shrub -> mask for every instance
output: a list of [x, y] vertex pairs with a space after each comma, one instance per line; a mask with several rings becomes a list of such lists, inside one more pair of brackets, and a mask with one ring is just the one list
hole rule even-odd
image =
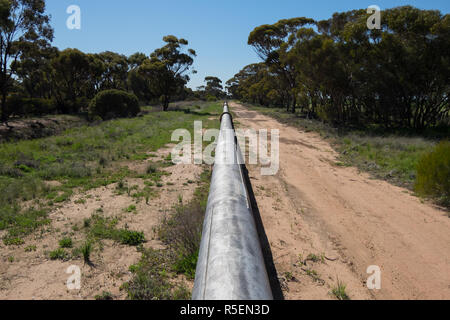
[[415, 187], [416, 192], [421, 195], [424, 196], [436, 198], [439, 202], [447, 206], [450, 205], [450, 141], [445, 141], [437, 145], [434, 151], [423, 156], [420, 160], [417, 167], [417, 177]]
[[132, 246], [136, 246], [146, 241], [143, 233], [141, 232], [126, 230], [120, 230], [119, 233], [119, 238], [121, 243], [124, 244]]
[[175, 283], [171, 279], [168, 271], [170, 263], [164, 251], [152, 249], [147, 249], [142, 252], [142, 258], [138, 265], [132, 266], [133, 273], [133, 277], [130, 282], [126, 283], [124, 287], [128, 293], [128, 298], [132, 300], [186, 300], [190, 299], [190, 294], [183, 284]]
[[59, 243], [60, 247], [63, 248], [72, 248], [73, 244], [73, 243], [71, 238], [65, 238], [59, 241]]
[[104, 120], [123, 117], [131, 117], [135, 116], [140, 112], [140, 108], [138, 98], [133, 94], [124, 91], [118, 90], [106, 90], [97, 94], [91, 102], [89, 106], [89, 115], [91, 119], [98, 117], [102, 118]]
[[66, 251], [62, 248], [60, 248], [55, 250], [51, 252], [50, 252], [49, 256], [51, 260], [64, 260], [68, 259], [68, 255]]

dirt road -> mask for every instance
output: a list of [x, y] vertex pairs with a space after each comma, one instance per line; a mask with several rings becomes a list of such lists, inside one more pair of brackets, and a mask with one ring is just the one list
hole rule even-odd
[[[337, 154], [328, 143], [314, 133], [306, 133], [232, 102], [231, 109], [236, 115], [237, 126], [244, 128], [280, 130], [280, 170], [276, 176], [261, 176], [259, 166], [249, 166], [250, 175], [267, 235], [270, 242], [275, 264], [287, 299], [319, 299], [334, 298], [330, 291], [340, 283], [345, 284], [347, 293], [351, 299], [450, 299], [450, 220], [443, 211], [423, 203], [406, 190], [382, 181], [371, 179], [369, 175], [360, 172], [355, 168], [341, 167], [336, 164]], [[365, 272], [370, 265], [380, 266], [381, 270], [381, 290], [367, 290], [366, 281], [370, 275]]]

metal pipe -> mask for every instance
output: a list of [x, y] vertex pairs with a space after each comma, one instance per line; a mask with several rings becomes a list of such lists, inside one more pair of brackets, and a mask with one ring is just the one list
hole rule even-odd
[[263, 257], [255, 222], [242, 172], [243, 160], [239, 145], [237, 141], [231, 116], [226, 102], [221, 119], [221, 127], [216, 149], [215, 161], [203, 228], [202, 238], [196, 272], [194, 288], [192, 296], [194, 300], [272, 300], [273, 297]]

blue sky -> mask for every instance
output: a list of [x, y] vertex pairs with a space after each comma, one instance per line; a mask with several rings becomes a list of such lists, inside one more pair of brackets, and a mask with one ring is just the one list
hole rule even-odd
[[[409, 4], [422, 9], [439, 9], [444, 14], [450, 12], [450, 0], [423, 0], [419, 1], [373, 0], [368, 1], [334, 0], [211, 0], [130, 0], [126, 1], [108, 0], [47, 0], [47, 11], [52, 17], [52, 25], [55, 30], [54, 45], [61, 49], [70, 48], [77, 48], [85, 52], [95, 53], [107, 50], [129, 55], [138, 51], [149, 54], [155, 49], [163, 45], [162, 36], [170, 34], [187, 39], [191, 47], [197, 51], [198, 56], [195, 62], [195, 68], [199, 73], [192, 76], [188, 87], [195, 88], [203, 84], [204, 77], [210, 75], [217, 76], [225, 82], [247, 64], [257, 62], [258, 58], [251, 47], [247, 45], [248, 35], [256, 26], [273, 23], [281, 19], [304, 16], [319, 20], [329, 18], [333, 13], [353, 9], [366, 8], [371, 5], [377, 5], [383, 9]], [[81, 30], [68, 30], [65, 22], [69, 16], [66, 12], [67, 7], [74, 4], [81, 7]]]

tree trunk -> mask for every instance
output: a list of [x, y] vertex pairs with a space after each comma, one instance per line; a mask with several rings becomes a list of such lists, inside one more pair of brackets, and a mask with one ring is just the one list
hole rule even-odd
[[169, 105], [170, 97], [169, 97], [165, 95], [164, 97], [163, 95], [163, 111], [167, 111], [169, 107]]
[[6, 102], [7, 98], [6, 93], [4, 93], [2, 94], [1, 105], [0, 109], [1, 113], [0, 122], [3, 123], [7, 124], [8, 119], [9, 117], [8, 112], [6, 109]]
[[292, 96], [292, 107], [291, 111], [294, 115], [296, 111], [296, 96], [294, 93]]

